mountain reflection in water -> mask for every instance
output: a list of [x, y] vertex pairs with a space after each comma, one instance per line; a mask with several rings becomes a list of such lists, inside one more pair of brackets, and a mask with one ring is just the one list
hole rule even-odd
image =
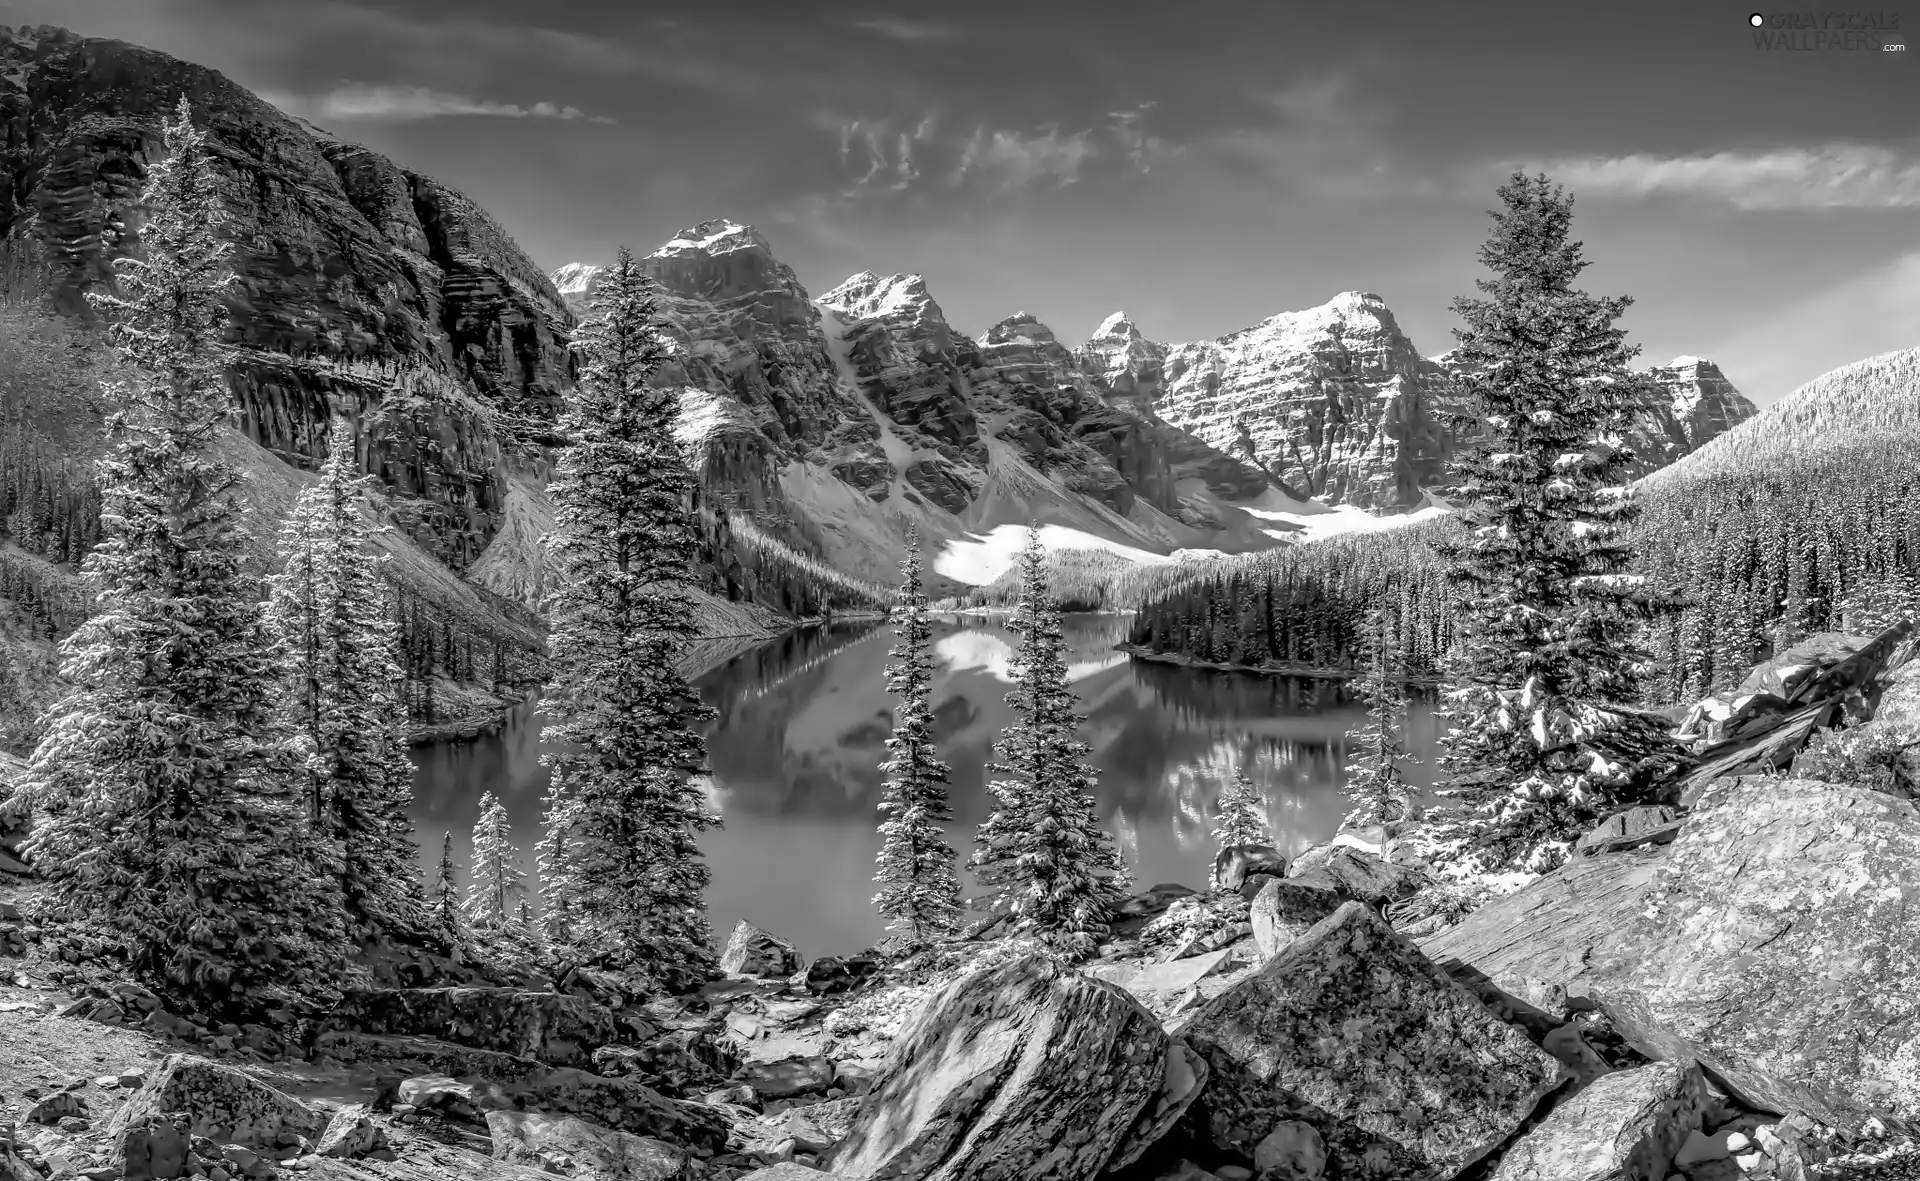
[[[701, 841], [714, 876], [707, 899], [718, 939], [741, 917], [795, 942], [806, 957], [855, 952], [885, 934], [871, 901], [883, 759], [892, 721], [884, 674], [891, 632], [870, 628], [817, 628], [792, 634], [703, 675], [698, 686], [719, 714], [709, 745], [713, 800], [725, 822]], [[1213, 852], [1210, 836], [1218, 793], [1241, 766], [1264, 791], [1282, 850], [1291, 854], [1331, 835], [1347, 805], [1337, 791], [1346, 754], [1342, 734], [1361, 720], [1361, 710], [1331, 682], [1275, 678], [1133, 661], [1112, 650], [1126, 629], [1120, 617], [1070, 616], [1065, 621], [1072, 681], [1087, 721], [1081, 735], [1092, 747], [1103, 821], [1121, 838], [1141, 886], [1170, 881], [1203, 887]], [[529, 705], [495, 736], [416, 749], [415, 812], [424, 865], [437, 864], [441, 831], [451, 828], [464, 859], [481, 792], [492, 791], [505, 802], [528, 871], [547, 777], [539, 763], [538, 719]], [[952, 844], [965, 858], [973, 829], [988, 812], [985, 765], [1000, 727], [1011, 718], [1004, 700], [1015, 636], [994, 623], [937, 623], [934, 713], [941, 752], [952, 768]], [[1438, 722], [1417, 705], [1408, 744], [1421, 757], [1431, 756]], [[1430, 781], [1430, 765], [1409, 768], [1416, 784]]]

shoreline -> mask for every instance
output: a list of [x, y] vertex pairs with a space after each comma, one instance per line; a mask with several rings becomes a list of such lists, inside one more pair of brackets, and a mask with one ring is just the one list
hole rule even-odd
[[[1113, 649], [1124, 653], [1132, 659], [1214, 671], [1242, 672], [1256, 675], [1344, 681], [1361, 679], [1365, 674], [1363, 670], [1269, 663], [1257, 666], [1222, 662], [1210, 662], [1171, 653], [1159, 653], [1133, 643], [1120, 643]], [[1436, 687], [1444, 684], [1444, 678], [1436, 675], [1405, 675], [1387, 678], [1394, 683], [1422, 687]]]

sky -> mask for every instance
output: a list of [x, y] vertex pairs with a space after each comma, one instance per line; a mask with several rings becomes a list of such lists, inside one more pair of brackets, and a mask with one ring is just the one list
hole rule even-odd
[[[954, 327], [973, 335], [1018, 310], [1034, 313], [1072, 347], [1118, 309], [1163, 342], [1211, 338], [1354, 289], [1380, 294], [1417, 347], [1430, 356], [1452, 346], [1453, 298], [1472, 294], [1496, 186], [1516, 169], [1545, 172], [1575, 196], [1574, 233], [1587, 244], [1586, 290], [1636, 299], [1623, 321], [1645, 364], [1705, 355], [1761, 405], [1837, 365], [1920, 342], [1920, 53], [1882, 51], [1878, 43], [1916, 40], [1920, 9], [1764, 8], [1715, 0], [1616, 0], [1612, 3], [1207, 0], [1125, 5], [1068, 0], [895, 5], [709, 0], [0, 0], [0, 24], [53, 24], [150, 46], [219, 70], [285, 109], [465, 192], [491, 211], [541, 267], [607, 259], [621, 243], [646, 253], [692, 224], [721, 215], [756, 225], [815, 295], [859, 271], [922, 273]], [[1814, 42], [1814, 30], [1854, 27], [1877, 12], [1901, 27]]]

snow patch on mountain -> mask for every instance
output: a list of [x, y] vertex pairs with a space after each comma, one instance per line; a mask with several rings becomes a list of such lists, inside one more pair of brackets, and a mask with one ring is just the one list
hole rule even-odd
[[[1028, 536], [1028, 526], [1016, 524], [1003, 524], [981, 533], [971, 533], [947, 542], [931, 564], [935, 572], [970, 585], [986, 585], [1001, 577], [1017, 563]], [[1056, 524], [1046, 524], [1038, 527], [1040, 545], [1050, 552], [1096, 549], [1145, 565], [1170, 565], [1174, 560], [1168, 555], [1125, 544], [1094, 532]]]

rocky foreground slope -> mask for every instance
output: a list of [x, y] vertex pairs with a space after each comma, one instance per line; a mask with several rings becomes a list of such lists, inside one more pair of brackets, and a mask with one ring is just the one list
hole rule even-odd
[[[1878, 787], [1771, 778], [1721, 781], [1656, 824], [1626, 813], [1601, 826], [1570, 863], [1457, 922], [1412, 918], [1434, 883], [1398, 829], [1345, 834], [1289, 863], [1272, 850], [1242, 846], [1225, 858], [1218, 891], [1159, 884], [1130, 900], [1096, 961], [1070, 968], [991, 926], [911, 954], [885, 949], [807, 964], [780, 938], [741, 923], [721, 959], [727, 974], [686, 995], [651, 994], [591, 970], [513, 984], [351, 987], [329, 1011], [269, 1013], [266, 1023], [209, 1028], [140, 989], [40, 955], [28, 879], [0, 869], [0, 1179], [131, 1181], [180, 1177], [526, 1181], [556, 1175], [588, 1181], [1012, 1181], [1451, 1181], [1816, 1181], [1917, 1176], [1920, 925], [1920, 814], [1905, 779]], [[1878, 725], [1909, 736], [1919, 683], [1909, 671], [1883, 697]], [[445, 963], [403, 965], [418, 979]]]

